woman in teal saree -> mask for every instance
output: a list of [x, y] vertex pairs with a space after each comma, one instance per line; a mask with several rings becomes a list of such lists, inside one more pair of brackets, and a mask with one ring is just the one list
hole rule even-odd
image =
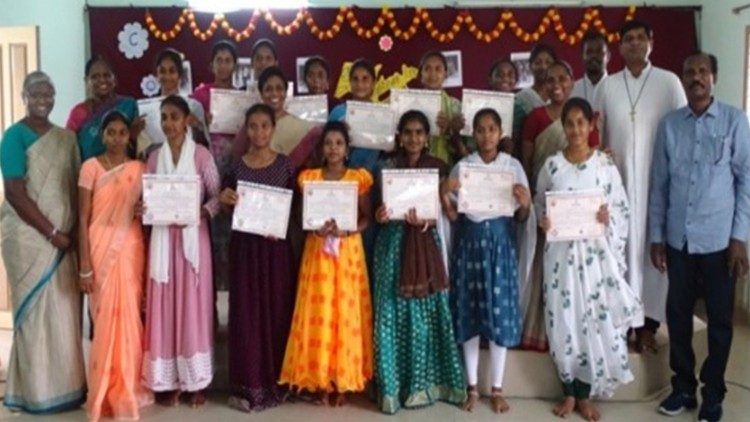
[[87, 61], [85, 68], [85, 79], [90, 97], [72, 108], [66, 124], [66, 128], [76, 133], [78, 138], [82, 162], [88, 159], [102, 154], [106, 151], [101, 138], [101, 126], [104, 116], [111, 110], [116, 109], [126, 116], [134, 124], [131, 128], [131, 136], [135, 139], [144, 126], [144, 119], [139, 118], [137, 103], [134, 98], [115, 94], [116, 79], [111, 65], [100, 55]]
[[27, 116], [6, 131], [0, 144], [0, 166], [3, 174], [6, 199], [0, 208], [0, 227], [2, 255], [12, 296], [14, 332], [4, 403], [6, 407], [31, 413], [50, 413], [79, 407], [86, 399], [86, 383], [81, 338], [81, 296], [78, 288], [77, 262], [72, 235], [77, 218], [76, 207], [77, 178], [80, 161], [75, 135], [70, 131], [53, 125], [47, 118], [54, 105], [54, 88], [48, 76], [41, 72], [32, 72], [24, 80], [23, 95], [27, 108]]

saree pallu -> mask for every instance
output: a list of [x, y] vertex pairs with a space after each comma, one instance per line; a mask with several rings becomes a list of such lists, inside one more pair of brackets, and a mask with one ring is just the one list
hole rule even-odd
[[[530, 293], [528, 305], [525, 310], [523, 322], [523, 330], [521, 346], [524, 349], [545, 352], [549, 349], [544, 320], [544, 301], [542, 292], [544, 280], [543, 275], [543, 257], [545, 245], [545, 235], [540, 229], [537, 234], [537, 243], [533, 260], [529, 289]], [[532, 179], [535, 186], [539, 172], [547, 159], [563, 149], [568, 145], [561, 120], [557, 119], [546, 127], [534, 140], [534, 147]]]
[[89, 420], [96, 421], [103, 417], [135, 419], [139, 417], [139, 408], [151, 402], [151, 394], [140, 385], [140, 373], [142, 362], [142, 341], [143, 329], [140, 313], [140, 306], [143, 295], [145, 256], [145, 244], [140, 221], [134, 218], [134, 209], [140, 197], [143, 166], [140, 162], [132, 161], [106, 172], [95, 158], [84, 163], [79, 185], [93, 190], [92, 211], [89, 227], [90, 253], [94, 278], [94, 290], [90, 295], [90, 308], [94, 321], [94, 337], [91, 345], [88, 380], [89, 392], [86, 408]]
[[[73, 251], [61, 252], [34, 228], [24, 222], [7, 200], [0, 210], [0, 231], [2, 235], [2, 252], [13, 302], [14, 331], [4, 404], [9, 408], [34, 413], [50, 413], [79, 407], [85, 399], [86, 385], [81, 338], [81, 296], [78, 288], [77, 259]], [[77, 184], [79, 155], [74, 134], [59, 127], [54, 127], [27, 149], [28, 167], [25, 179], [27, 194], [53, 225], [63, 232], [70, 232], [76, 224]]]
[[[450, 137], [446, 135], [433, 135], [439, 133], [439, 128], [433, 126], [429, 131], [433, 134], [429, 142], [429, 151], [432, 156], [440, 159], [452, 167], [455, 162], [454, 157], [455, 150], [450, 144]], [[448, 95], [445, 91], [441, 91], [441, 110], [449, 119], [461, 113], [461, 104], [459, 100]]]
[[132, 97], [118, 96], [107, 103], [101, 106], [99, 111], [95, 112], [91, 112], [86, 102], [83, 102], [77, 105], [72, 109], [65, 128], [76, 131], [82, 162], [105, 152], [105, 148], [102, 142], [101, 133], [101, 126], [103, 119], [110, 110], [117, 110], [121, 112], [132, 121], [138, 116], [138, 109], [136, 100]]

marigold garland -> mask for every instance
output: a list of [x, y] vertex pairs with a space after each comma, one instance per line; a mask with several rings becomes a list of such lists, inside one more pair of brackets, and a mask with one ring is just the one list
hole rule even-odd
[[[199, 28], [191, 8], [184, 9], [171, 29], [164, 31], [157, 26], [150, 11], [146, 10], [145, 17], [146, 26], [155, 38], [166, 42], [175, 38], [179, 35], [183, 27], [187, 23], [195, 37], [205, 41], [213, 37], [216, 30], [221, 27], [229, 37], [239, 42], [251, 37], [257, 27], [258, 20], [262, 16], [271, 29], [281, 36], [291, 35], [299, 30], [303, 20], [313, 36], [321, 40], [330, 40], [339, 35], [345, 20], [358, 37], [368, 40], [379, 35], [387, 24], [395, 38], [406, 41], [413, 37], [422, 25], [430, 37], [442, 43], [448, 43], [454, 40], [464, 26], [477, 41], [489, 43], [498, 39], [507, 28], [514, 36], [526, 43], [535, 43], [550, 29], [554, 31], [560, 41], [572, 45], [581, 42], [586, 32], [592, 29], [602, 33], [610, 43], [619, 41], [619, 33], [608, 31], [600, 17], [600, 10], [596, 8], [587, 8], [577, 28], [567, 33], [562, 23], [562, 16], [556, 7], [549, 8], [543, 16], [535, 30], [529, 32], [520, 26], [511, 10], [502, 10], [496, 24], [488, 30], [478, 29], [470, 10], [458, 11], [453, 23], [445, 32], [436, 28], [428, 10], [423, 8], [416, 8], [410, 26], [405, 29], [399, 27], [394, 14], [390, 8], [383, 7], [373, 26], [369, 28], [362, 27], [352, 7], [341, 7], [338, 12], [331, 27], [324, 30], [317, 25], [310, 11], [305, 8], [298, 10], [294, 20], [286, 25], [282, 25], [276, 21], [272, 13], [266, 9], [256, 9], [252, 14], [246, 27], [240, 31], [232, 27], [223, 14], [216, 14], [204, 32]], [[630, 6], [625, 17], [625, 22], [634, 19], [636, 7]]]

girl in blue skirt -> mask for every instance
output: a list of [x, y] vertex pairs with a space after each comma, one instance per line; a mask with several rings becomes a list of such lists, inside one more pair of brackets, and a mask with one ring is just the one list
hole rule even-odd
[[[451, 302], [457, 340], [463, 347], [468, 385], [465, 410], [471, 411], [480, 397], [477, 388], [480, 336], [486, 338], [490, 345], [490, 376], [492, 384], [491, 404], [494, 412], [498, 413], [507, 411], [509, 406], [502, 396], [502, 384], [507, 348], [520, 344], [522, 328], [522, 314], [519, 309], [518, 256], [513, 220], [523, 222], [529, 217], [531, 200], [526, 176], [520, 163], [508, 154], [498, 151], [502, 130], [501, 118], [494, 109], [481, 109], [473, 119], [474, 136], [478, 146], [478, 150], [460, 161], [442, 187], [441, 194], [444, 207], [450, 219], [456, 221], [451, 271]], [[502, 170], [513, 174], [514, 182], [512, 192], [516, 208], [512, 218], [497, 212], [477, 214], [458, 214], [455, 202], [455, 196], [460, 188], [459, 174], [464, 164]]]

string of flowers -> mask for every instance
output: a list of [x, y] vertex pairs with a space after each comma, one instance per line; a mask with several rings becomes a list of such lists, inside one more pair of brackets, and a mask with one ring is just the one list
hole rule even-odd
[[[322, 29], [316, 22], [310, 10], [303, 8], [298, 10], [293, 21], [285, 25], [280, 24], [268, 9], [256, 9], [252, 14], [246, 27], [242, 30], [234, 29], [223, 14], [215, 14], [205, 32], [199, 28], [192, 9], [184, 9], [173, 26], [168, 30], [159, 29], [150, 11], [146, 10], [145, 17], [146, 26], [155, 38], [166, 42], [177, 37], [186, 23], [195, 37], [205, 41], [213, 37], [219, 27], [223, 29], [229, 37], [239, 42], [250, 38], [256, 29], [261, 15], [273, 31], [280, 36], [292, 35], [299, 30], [304, 22], [313, 36], [323, 41], [333, 39], [340, 33], [345, 21], [358, 37], [369, 40], [382, 33], [387, 25], [394, 37], [406, 42], [415, 35], [422, 25], [430, 37], [442, 43], [448, 43], [454, 40], [464, 27], [478, 41], [488, 43], [497, 40], [506, 29], [524, 43], [535, 43], [546, 33], [552, 29], [560, 41], [574, 46], [581, 41], [586, 32], [593, 29], [605, 35], [610, 43], [619, 41], [619, 34], [615, 31], [609, 31], [602, 21], [599, 9], [591, 7], [586, 9], [577, 28], [569, 32], [563, 27], [561, 12], [554, 6], [547, 10], [534, 30], [529, 32], [521, 26], [511, 10], [503, 10], [494, 26], [486, 30], [479, 29], [470, 10], [457, 11], [453, 24], [446, 30], [442, 31], [436, 27], [427, 9], [416, 8], [409, 27], [404, 29], [399, 27], [394, 13], [389, 7], [383, 7], [373, 26], [368, 28], [362, 26], [356, 16], [354, 7], [341, 7], [335, 17], [334, 22], [329, 29]], [[630, 6], [626, 12], [625, 22], [635, 18], [636, 6]]]

